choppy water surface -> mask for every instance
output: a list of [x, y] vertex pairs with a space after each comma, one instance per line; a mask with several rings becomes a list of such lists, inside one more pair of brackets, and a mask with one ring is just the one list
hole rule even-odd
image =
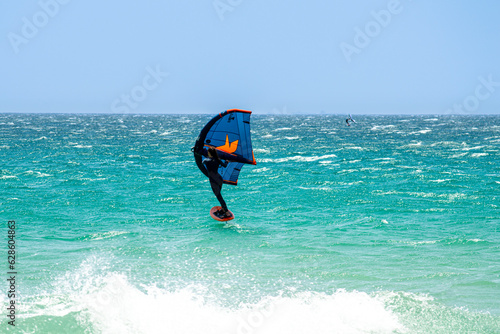
[[[4, 222], [15, 218], [17, 227], [19, 311], [14, 332], [25, 333], [421, 333], [500, 333], [500, 213], [500, 116], [358, 116], [354, 125], [347, 128], [343, 116], [252, 116], [252, 137], [257, 166], [244, 166], [237, 187], [224, 185], [223, 196], [237, 218], [226, 225], [212, 220], [207, 213], [217, 202], [206, 179], [196, 167], [190, 150], [201, 128], [212, 117], [208, 115], [105, 115], [27, 115], [0, 114], [0, 149], [1, 215]], [[4, 316], [0, 322], [0, 332], [13, 330]], [[1, 228], [6, 251], [7, 226]], [[2, 294], [2, 310], [10, 301]]]

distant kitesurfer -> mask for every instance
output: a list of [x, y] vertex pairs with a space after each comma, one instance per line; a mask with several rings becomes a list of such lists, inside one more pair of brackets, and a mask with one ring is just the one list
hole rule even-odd
[[219, 166], [227, 167], [228, 164], [227, 160], [226, 162], [221, 161], [217, 153], [216, 149], [212, 147], [208, 149], [208, 157], [203, 162], [207, 170], [210, 183], [212, 189], [214, 193], [221, 205], [222, 209], [214, 213], [221, 218], [230, 217], [231, 215], [228, 211], [227, 205], [221, 195], [221, 189], [223, 184], [223, 180], [222, 176], [218, 172]]
[[356, 123], [352, 118], [350, 114], [349, 115], [349, 116], [346, 120], [347, 127], [348, 126], [350, 126], [350, 122]]

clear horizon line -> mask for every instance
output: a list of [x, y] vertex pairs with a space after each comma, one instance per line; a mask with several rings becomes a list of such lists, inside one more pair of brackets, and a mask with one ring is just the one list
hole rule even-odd
[[[302, 116], [315, 115], [319, 116], [322, 115], [347, 115], [352, 114], [360, 116], [416, 116], [418, 115], [433, 116], [500, 116], [500, 113], [427, 113], [423, 112], [417, 113], [376, 113], [332, 112], [264, 112], [251, 110], [254, 115], [286, 116], [295, 116], [304, 115]], [[27, 114], [48, 115], [52, 114], [69, 115], [118, 115], [122, 116], [159, 115], [212, 115], [222, 111], [215, 111], [211, 112], [205, 111], [181, 112], [148, 112], [126, 113], [100, 112], [72, 111], [0, 111], [0, 114]]]

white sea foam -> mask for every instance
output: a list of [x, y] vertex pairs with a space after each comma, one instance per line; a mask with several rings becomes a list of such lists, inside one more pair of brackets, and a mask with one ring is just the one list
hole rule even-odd
[[379, 158], [373, 159], [373, 161], [377, 161], [380, 164], [394, 164], [396, 161], [396, 159], [391, 157], [392, 158], [387, 157], [385, 158]]
[[417, 147], [422, 146], [422, 142], [420, 141], [418, 142], [412, 142], [402, 147]]
[[348, 146], [344, 148], [346, 149], [355, 150], [365, 151], [368, 149], [363, 147], [357, 146]]
[[265, 167], [261, 168], [253, 169], [253, 172], [256, 173], [260, 173], [269, 171], [269, 168]]
[[451, 181], [451, 179], [438, 179], [436, 180], [429, 180], [430, 182], [441, 183], [449, 181]]
[[26, 305], [24, 312], [26, 318], [38, 316], [54, 316], [61, 317], [74, 313], [79, 314], [78, 320], [83, 327], [92, 328], [101, 333], [149, 333], [191, 333], [240, 334], [258, 333], [262, 334], [329, 333], [389, 333], [406, 330], [390, 307], [391, 301], [387, 298], [389, 294], [369, 294], [362, 292], [339, 289], [330, 293], [307, 292], [282, 294], [271, 296], [263, 295], [254, 302], [249, 303], [229, 304], [215, 295], [206, 287], [193, 285], [189, 285], [184, 288], [169, 290], [153, 284], [131, 283], [125, 275], [106, 271], [108, 266], [99, 259], [91, 259], [84, 262], [78, 270], [66, 274], [57, 281], [57, 291], [51, 295], [45, 293]]
[[106, 239], [121, 235], [126, 234], [129, 232], [121, 231], [111, 231], [109, 232], [105, 232], [92, 234], [90, 237], [87, 238], [90, 240], [99, 240]]
[[410, 133], [411, 134], [426, 134], [432, 131], [431, 129], [424, 129], [422, 130]]
[[383, 130], [390, 128], [394, 128], [396, 126], [394, 125], [376, 125], [371, 128], [372, 131]]
[[43, 173], [36, 171], [29, 170], [23, 173], [30, 175], [35, 175], [37, 177], [47, 177], [52, 176], [51, 174]]
[[267, 163], [270, 162], [276, 163], [280, 163], [292, 161], [301, 162], [312, 162], [321, 160], [328, 159], [335, 157], [338, 157], [334, 154], [329, 154], [331, 155], [315, 156], [296, 156], [283, 158], [275, 159], [263, 159], [259, 161]]
[[4, 180], [9, 179], [18, 179], [17, 176], [13, 175], [4, 175], [0, 177], [0, 179]]
[[410, 245], [411, 246], [429, 245], [434, 244], [436, 244], [440, 241], [436, 240], [417, 241], [411, 241], [404, 240], [400, 241], [391, 241], [395, 243]]
[[165, 131], [161, 133], [160, 132], [159, 136], [167, 136], [172, 134], [176, 132], [174, 131]]
[[465, 147], [461, 150], [467, 151], [480, 149], [485, 147], [483, 146], [476, 146], [472, 147]]
[[297, 188], [305, 190], [312, 190], [327, 191], [331, 191], [334, 189], [330, 187], [304, 187], [300, 186]]

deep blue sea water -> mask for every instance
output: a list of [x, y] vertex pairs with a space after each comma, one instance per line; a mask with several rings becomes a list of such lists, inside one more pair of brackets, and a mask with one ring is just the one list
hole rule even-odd
[[[212, 115], [56, 115], [0, 114], [0, 213], [1, 294], [0, 333], [218, 333], [500, 333], [500, 116], [356, 116], [356, 123], [347, 128], [343, 115], [295, 116], [252, 115], [252, 139], [257, 166], [244, 166], [237, 186], [224, 185], [222, 195], [237, 218], [226, 224], [211, 219], [208, 212], [217, 202], [204, 175], [198, 170], [190, 151], [199, 132]], [[16, 327], [8, 323], [8, 221], [16, 221]]]

